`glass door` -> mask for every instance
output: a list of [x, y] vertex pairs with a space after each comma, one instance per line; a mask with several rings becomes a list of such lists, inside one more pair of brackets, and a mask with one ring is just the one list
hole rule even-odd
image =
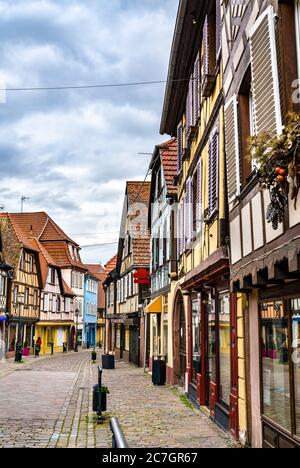
[[210, 295], [206, 306], [207, 310], [207, 367], [206, 390], [206, 398], [207, 406], [211, 407], [210, 406], [210, 388], [212, 382], [217, 383], [217, 345], [217, 331], [216, 320], [215, 305], [214, 301]]

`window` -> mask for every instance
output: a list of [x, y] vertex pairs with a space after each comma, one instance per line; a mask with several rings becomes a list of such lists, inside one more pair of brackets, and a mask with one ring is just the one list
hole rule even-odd
[[230, 317], [230, 297], [228, 293], [224, 294], [220, 294], [219, 299], [219, 328], [218, 332], [219, 336], [219, 357], [220, 377], [219, 396], [219, 400], [229, 407], [230, 405], [231, 381], [231, 371], [230, 373], [231, 365], [231, 340]]
[[54, 285], [55, 285], [56, 279], [56, 272], [54, 268], [51, 268], [51, 284]]
[[217, 383], [217, 329], [215, 307], [215, 300], [210, 293], [208, 304], [208, 369], [210, 383], [211, 382]]
[[282, 125], [281, 104], [277, 55], [276, 34], [274, 16], [274, 9], [271, 5], [257, 20], [250, 32], [251, 69], [252, 71], [253, 96], [255, 116], [255, 124], [257, 133], [266, 132], [273, 132], [278, 134], [282, 134]]
[[25, 307], [28, 307], [29, 306], [29, 302], [30, 292], [29, 288], [26, 288], [25, 291], [24, 303]]
[[282, 427], [292, 433], [291, 408], [291, 394], [289, 364], [289, 346], [288, 316], [283, 301], [273, 302], [263, 304], [261, 308], [262, 344], [261, 343], [262, 361], [263, 385], [263, 414]]
[[219, 197], [218, 188], [218, 173], [219, 151], [219, 133], [217, 128], [213, 133], [210, 139], [209, 146], [209, 216], [210, 220], [217, 214], [218, 210], [218, 195]]
[[192, 342], [193, 350], [193, 367], [192, 371], [193, 373], [192, 377], [194, 382], [197, 383], [197, 374], [201, 374], [201, 315], [200, 300], [196, 299], [192, 301], [192, 334], [193, 344]]
[[215, 83], [217, 59], [219, 58], [221, 49], [221, 16], [220, 5], [215, 5], [221, 2], [212, 2], [211, 12], [206, 17], [203, 32], [203, 65], [202, 88], [203, 96], [208, 98], [211, 94]]
[[162, 174], [161, 167], [160, 167], [157, 173], [156, 182], [156, 198], [157, 198], [161, 195], [162, 189]]
[[34, 290], [33, 301], [33, 306], [36, 307], [38, 306], [38, 291], [36, 290]]
[[35, 260], [35, 259], [33, 255], [30, 255], [30, 265], [29, 263], [30, 267], [29, 265], [30, 271], [29, 269], [30, 273], [32, 273], [34, 272]]
[[17, 305], [18, 293], [18, 286], [16, 286], [15, 288], [14, 286], [13, 295], [13, 301], [15, 307]]
[[20, 268], [22, 271], [26, 271], [26, 253], [24, 252], [22, 252], [20, 267]]
[[178, 174], [180, 174], [182, 170], [183, 156], [183, 127], [181, 122], [178, 126], [177, 131], [177, 170]]

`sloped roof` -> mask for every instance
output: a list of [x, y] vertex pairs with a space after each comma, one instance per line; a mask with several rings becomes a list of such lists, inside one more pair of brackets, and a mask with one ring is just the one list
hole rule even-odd
[[151, 182], [145, 182], [127, 182], [127, 189], [126, 194], [127, 192], [128, 200], [130, 205], [134, 203], [143, 203], [149, 206], [150, 198], [150, 194]]
[[167, 195], [177, 195], [177, 187], [174, 183], [174, 180], [177, 174], [177, 140], [178, 139], [174, 138], [163, 144], [158, 146], [160, 153], [161, 158], [161, 162], [163, 167], [167, 188]]
[[116, 255], [110, 259], [105, 265], [105, 267], [106, 275], [113, 271], [116, 267], [117, 265], [117, 255]]
[[41, 242], [46, 241], [64, 241], [69, 242], [77, 246], [79, 245], [65, 234], [57, 224], [44, 212], [37, 212], [33, 213], [14, 213], [8, 214], [18, 232], [22, 242], [22, 238], [25, 241], [32, 238], [38, 238]]
[[87, 272], [87, 269], [80, 260], [76, 260], [71, 257], [68, 245], [66, 242], [52, 241], [44, 242], [43, 241], [43, 245], [59, 267], [64, 268], [62, 267], [68, 268], [73, 266], [74, 267], [82, 270]]

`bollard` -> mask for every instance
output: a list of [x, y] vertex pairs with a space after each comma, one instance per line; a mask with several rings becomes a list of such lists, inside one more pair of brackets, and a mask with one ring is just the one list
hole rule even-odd
[[101, 398], [102, 380], [102, 369], [99, 365], [98, 370], [98, 378], [99, 392], [98, 399], [99, 397], [98, 404], [98, 414], [97, 412], [98, 418], [98, 424], [103, 424], [104, 420], [104, 419], [102, 415], [102, 403]]
[[97, 354], [95, 348], [94, 349], [91, 355], [92, 357], [92, 362], [95, 364], [97, 360]]
[[54, 343], [50, 343], [51, 350], [51, 354], [53, 357], [54, 353]]

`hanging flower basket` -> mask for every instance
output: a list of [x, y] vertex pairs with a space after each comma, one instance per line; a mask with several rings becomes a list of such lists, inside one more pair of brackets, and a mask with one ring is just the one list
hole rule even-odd
[[250, 139], [249, 151], [258, 168], [258, 175], [261, 188], [265, 190], [269, 190], [271, 202], [267, 208], [266, 216], [268, 223], [272, 224], [274, 230], [277, 230], [280, 223], [284, 221], [285, 210], [288, 203], [289, 193], [294, 203], [294, 209], [297, 210], [297, 204], [300, 187], [300, 115], [296, 113], [292, 113], [287, 116], [287, 123], [283, 131], [282, 135], [278, 136], [270, 133], [263, 133]]

